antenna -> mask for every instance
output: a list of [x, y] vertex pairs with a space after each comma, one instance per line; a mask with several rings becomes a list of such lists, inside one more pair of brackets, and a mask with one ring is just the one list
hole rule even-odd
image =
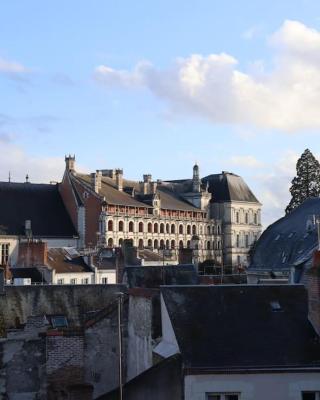
[[8, 180], [9, 184], [11, 181], [11, 173], [9, 170]]

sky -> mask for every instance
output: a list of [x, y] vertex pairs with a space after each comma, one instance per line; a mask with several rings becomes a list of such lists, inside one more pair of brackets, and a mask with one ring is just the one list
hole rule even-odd
[[0, 180], [8, 180], [9, 170], [13, 181], [23, 181], [28, 173], [31, 182], [60, 181], [63, 173], [65, 154], [75, 154], [78, 170], [91, 172], [99, 169], [123, 167], [125, 178], [142, 179], [142, 174], [151, 173], [154, 179], [179, 179], [191, 177], [193, 164], [197, 161], [202, 176], [226, 170], [241, 175], [263, 204], [263, 225], [266, 226], [282, 216], [289, 199], [290, 182], [295, 174], [295, 164], [304, 149], [309, 148], [319, 159], [320, 104], [320, 0], [246, 0], [148, 1], [76, 0], [45, 2], [38, 0], [2, 0], [0, 11]]

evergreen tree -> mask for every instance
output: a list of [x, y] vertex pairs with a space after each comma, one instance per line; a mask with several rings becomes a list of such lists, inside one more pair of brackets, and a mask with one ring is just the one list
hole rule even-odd
[[308, 198], [313, 197], [320, 197], [320, 165], [317, 159], [313, 155], [309, 149], [306, 149], [301, 156], [297, 162], [296, 167], [297, 175], [292, 181], [292, 185], [290, 191], [292, 197], [290, 202], [286, 209], [286, 214], [290, 213], [294, 209], [300, 205], [304, 201]]

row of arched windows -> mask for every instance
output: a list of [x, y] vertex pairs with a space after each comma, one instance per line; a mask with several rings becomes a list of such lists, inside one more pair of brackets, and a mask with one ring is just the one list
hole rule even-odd
[[[161, 224], [156, 223], [152, 224], [150, 221], [147, 225], [147, 233], [159, 233], [176, 234], [176, 225], [167, 223], [168, 224], [160, 223]], [[198, 234], [196, 225], [187, 225], [186, 230], [187, 235], [194, 235]], [[107, 231], [114, 231], [114, 222], [111, 220], [109, 220], [107, 226]], [[124, 229], [124, 222], [119, 220], [118, 225], [118, 231], [123, 233]], [[139, 221], [138, 228], [138, 232], [145, 232], [144, 227], [144, 223]], [[177, 233], [184, 234], [185, 232], [184, 226], [181, 223], [178, 227]], [[128, 227], [128, 232], [134, 232], [134, 223], [130, 220]], [[215, 234], [214, 225], [213, 227], [207, 226], [207, 234]], [[220, 226], [217, 226], [217, 234], [220, 235]], [[199, 231], [200, 234], [203, 234], [202, 226], [200, 226]]]

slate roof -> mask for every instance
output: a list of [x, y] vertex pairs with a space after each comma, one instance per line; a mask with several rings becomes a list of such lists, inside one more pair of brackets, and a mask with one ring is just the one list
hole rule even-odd
[[25, 183], [16, 183], [0, 182], [0, 234], [13, 235], [24, 235], [25, 220], [31, 220], [31, 226], [34, 237], [73, 237], [78, 235], [65, 208], [59, 193], [57, 185]]
[[313, 215], [320, 215], [320, 198], [310, 198], [290, 213], [269, 226], [263, 233], [256, 244], [249, 269], [274, 270], [287, 270], [291, 267], [303, 264], [312, 258], [312, 256], [317, 247], [318, 241], [316, 227], [313, 223]]
[[[320, 369], [320, 346], [319, 339], [308, 319], [307, 293], [303, 285], [260, 286], [239, 285], [221, 286], [168, 286], [160, 288], [163, 296], [181, 353], [185, 369], [206, 370], [236, 370], [280, 368], [287, 369], [314, 367]], [[280, 306], [280, 311], [273, 311], [272, 302], [278, 302]]]
[[148, 288], [158, 288], [162, 285], [196, 285], [198, 282], [198, 275], [194, 265], [191, 264], [181, 265], [149, 266], [131, 266], [125, 268], [125, 274], [129, 288], [139, 287]]
[[77, 254], [73, 255], [64, 248], [49, 248], [48, 251], [47, 265], [51, 268], [55, 270], [56, 273], [66, 273], [87, 272], [92, 272], [91, 268], [86, 264], [81, 256]]
[[233, 201], [248, 202], [259, 203], [258, 199], [257, 199], [243, 179], [239, 176], [235, 174], [227, 172], [223, 172], [219, 174], [213, 174], [203, 178], [202, 181], [205, 185], [209, 181], [209, 192], [213, 194], [213, 202], [224, 202]]

